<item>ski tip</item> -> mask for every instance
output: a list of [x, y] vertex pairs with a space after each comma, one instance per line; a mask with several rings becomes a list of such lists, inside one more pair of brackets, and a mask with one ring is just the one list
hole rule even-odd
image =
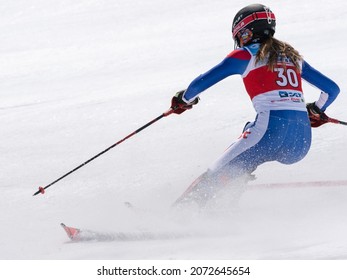
[[75, 240], [79, 238], [78, 237], [80, 233], [80, 229], [67, 226], [63, 223], [59, 224], [62, 226], [68, 236], [71, 240]]

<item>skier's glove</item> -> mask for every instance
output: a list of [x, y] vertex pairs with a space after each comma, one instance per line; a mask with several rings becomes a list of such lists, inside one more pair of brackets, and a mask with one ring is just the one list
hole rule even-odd
[[307, 103], [306, 106], [308, 112], [309, 120], [310, 118], [311, 127], [318, 127], [328, 122], [329, 122], [329, 117], [320, 109], [316, 106], [314, 102], [312, 103]]
[[192, 109], [193, 105], [196, 105], [199, 101], [199, 97], [195, 98], [193, 101], [188, 103], [183, 100], [183, 96], [185, 92], [185, 90], [180, 90], [182, 91], [177, 92], [171, 101], [171, 108], [174, 110], [173, 113], [178, 114], [180, 114], [187, 110]]

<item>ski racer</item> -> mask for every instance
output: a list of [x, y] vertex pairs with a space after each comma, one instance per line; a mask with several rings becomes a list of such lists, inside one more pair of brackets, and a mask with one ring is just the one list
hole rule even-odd
[[[275, 161], [285, 164], [293, 164], [304, 158], [310, 149], [311, 141], [311, 127], [317, 127], [327, 122], [327, 117], [324, 112], [338, 96], [340, 90], [337, 84], [314, 68], [289, 44], [274, 38], [276, 19], [274, 13], [266, 6], [259, 4], [253, 4], [243, 8], [235, 15], [232, 26], [232, 35], [235, 42], [235, 49], [220, 63], [205, 73], [194, 79], [185, 90], [179, 92], [171, 99], [171, 107], [176, 114], [180, 114], [199, 102], [199, 95], [205, 90], [229, 76], [237, 74], [241, 75], [246, 90], [251, 100], [257, 115], [254, 121], [246, 124], [239, 139], [230, 146], [188, 189], [177, 201], [177, 203], [193, 200], [202, 206], [216, 194], [217, 190], [238, 178], [243, 178], [247, 181], [258, 166], [266, 162]], [[316, 87], [322, 92], [316, 102], [305, 104], [302, 87], [302, 79]]]

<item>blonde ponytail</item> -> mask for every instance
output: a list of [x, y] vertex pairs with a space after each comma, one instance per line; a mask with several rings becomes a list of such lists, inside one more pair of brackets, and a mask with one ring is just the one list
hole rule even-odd
[[262, 43], [261, 43], [260, 47], [256, 56], [256, 63], [262, 61], [267, 60], [267, 64], [270, 71], [274, 70], [275, 65], [282, 62], [285, 69], [286, 66], [286, 60], [289, 59], [294, 65], [297, 71], [300, 72], [300, 63], [303, 59], [299, 52], [293, 48], [290, 44], [279, 40], [271, 36], [267, 39]]

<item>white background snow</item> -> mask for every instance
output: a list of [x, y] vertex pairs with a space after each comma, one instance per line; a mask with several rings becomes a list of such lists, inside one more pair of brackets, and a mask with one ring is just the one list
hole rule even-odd
[[[347, 186], [290, 188], [249, 190], [242, 196], [237, 209], [224, 205], [204, 214], [171, 212], [170, 205], [239, 135], [245, 123], [256, 116], [239, 76], [230, 77], [203, 93], [199, 104], [192, 110], [181, 115], [172, 115], [161, 120], [48, 189], [45, 195], [32, 196], [39, 186], [46, 185], [148, 122], [168, 109], [172, 95], [184, 88], [197, 76], [217, 64], [232, 50], [231, 23], [236, 11], [252, 2], [219, 0], [213, 1], [189, 0], [162, 1], [52, 0], [1, 0], [0, 5], [0, 156], [0, 260], [109, 259], [117, 260], [152, 259], [164, 260], [175, 259], [241, 259], [264, 260], [347, 259], [347, 203]], [[341, 93], [337, 100], [326, 112], [333, 117], [347, 120], [346, 67], [347, 2], [340, 0], [329, 3], [325, 1], [269, 1], [263, 2], [272, 8], [277, 18], [276, 37], [289, 42], [302, 53], [307, 61], [339, 84]], [[255, 172], [258, 179], [254, 184], [295, 181], [346, 180], [347, 127], [328, 124], [314, 131], [311, 152], [299, 163], [291, 166], [269, 163], [262, 166]], [[60, 222], [76, 227], [104, 232], [137, 232], [168, 233], [181, 238], [151, 240], [71, 243], [60, 227]], [[318, 99], [320, 91], [305, 83], [306, 102]], [[137, 210], [125, 208], [124, 201], [131, 201]]]

